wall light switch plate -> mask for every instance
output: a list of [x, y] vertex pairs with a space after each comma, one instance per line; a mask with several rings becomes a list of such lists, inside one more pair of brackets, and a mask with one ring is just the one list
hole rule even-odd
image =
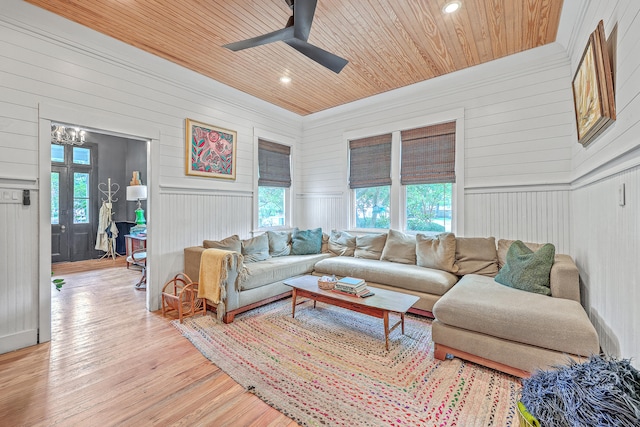
[[619, 206], [625, 206], [625, 184], [623, 183], [619, 185], [618, 194], [618, 200]]

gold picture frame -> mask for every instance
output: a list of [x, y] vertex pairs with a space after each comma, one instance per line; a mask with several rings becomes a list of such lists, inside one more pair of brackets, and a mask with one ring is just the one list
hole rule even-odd
[[236, 176], [237, 133], [231, 130], [220, 128], [190, 119], [186, 119], [185, 123], [186, 133], [185, 141], [186, 149], [186, 175], [190, 175], [235, 180]]
[[600, 21], [596, 29], [590, 36], [574, 77], [572, 83], [573, 94], [577, 128], [578, 142], [585, 147], [614, 122], [616, 118], [614, 87], [612, 69], [606, 44], [603, 21]]

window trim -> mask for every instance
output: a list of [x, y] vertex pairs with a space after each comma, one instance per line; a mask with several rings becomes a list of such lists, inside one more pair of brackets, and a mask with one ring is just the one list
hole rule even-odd
[[[295, 211], [292, 200], [293, 189], [295, 184], [295, 147], [296, 139], [262, 129], [254, 128], [254, 133], [253, 137], [254, 143], [253, 159], [254, 157], [253, 180], [253, 234], [263, 232], [270, 230], [279, 230], [292, 228], [293, 220]], [[288, 146], [290, 149], [291, 187], [281, 187], [285, 189], [285, 220], [283, 226], [271, 227], [259, 227], [259, 210], [258, 197], [259, 187], [258, 183], [259, 173], [259, 155], [258, 150], [259, 144], [259, 140], [262, 140]]]
[[[407, 230], [406, 207], [406, 192], [400, 182], [400, 152], [401, 148], [400, 131], [407, 130], [452, 121], [456, 121], [456, 136], [455, 142], [456, 156], [455, 161], [456, 181], [452, 187], [452, 232], [458, 235], [464, 235], [464, 194], [465, 186], [464, 143], [465, 139], [464, 128], [464, 108], [458, 108], [430, 115], [411, 118], [355, 130], [343, 133], [343, 138], [347, 159], [347, 169], [349, 164], [349, 141], [353, 140], [392, 132], [391, 178], [390, 201], [390, 228], [410, 233], [416, 233]], [[348, 181], [349, 171], [347, 170], [345, 185], [345, 202], [349, 208], [349, 229], [365, 232], [379, 232], [381, 229], [362, 229], [356, 227], [355, 200], [355, 191], [349, 188]]]

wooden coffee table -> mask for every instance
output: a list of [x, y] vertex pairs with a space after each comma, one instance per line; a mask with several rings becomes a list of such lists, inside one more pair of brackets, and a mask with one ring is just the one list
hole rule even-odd
[[[304, 297], [314, 300], [314, 309], [317, 301], [340, 307], [375, 317], [384, 319], [385, 347], [389, 351], [389, 333], [401, 326], [404, 335], [404, 320], [406, 312], [418, 301], [419, 297], [389, 290], [371, 287], [368, 288], [376, 295], [364, 298], [341, 294], [333, 291], [320, 289], [318, 285], [318, 276], [306, 275], [289, 279], [283, 281], [284, 284], [292, 287], [292, 317], [295, 317], [295, 313], [297, 297]], [[396, 313], [400, 315], [400, 320], [393, 326], [389, 328], [389, 313]]]

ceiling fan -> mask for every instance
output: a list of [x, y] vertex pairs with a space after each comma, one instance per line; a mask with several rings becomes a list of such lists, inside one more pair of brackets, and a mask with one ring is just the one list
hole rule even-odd
[[336, 55], [322, 49], [307, 42], [311, 27], [317, 3], [317, 0], [284, 0], [294, 13], [289, 19], [284, 29], [279, 30], [259, 36], [245, 40], [224, 45], [224, 47], [233, 51], [237, 51], [270, 43], [278, 41], [282, 41], [314, 61], [329, 69], [337, 74], [344, 68], [348, 61]]

